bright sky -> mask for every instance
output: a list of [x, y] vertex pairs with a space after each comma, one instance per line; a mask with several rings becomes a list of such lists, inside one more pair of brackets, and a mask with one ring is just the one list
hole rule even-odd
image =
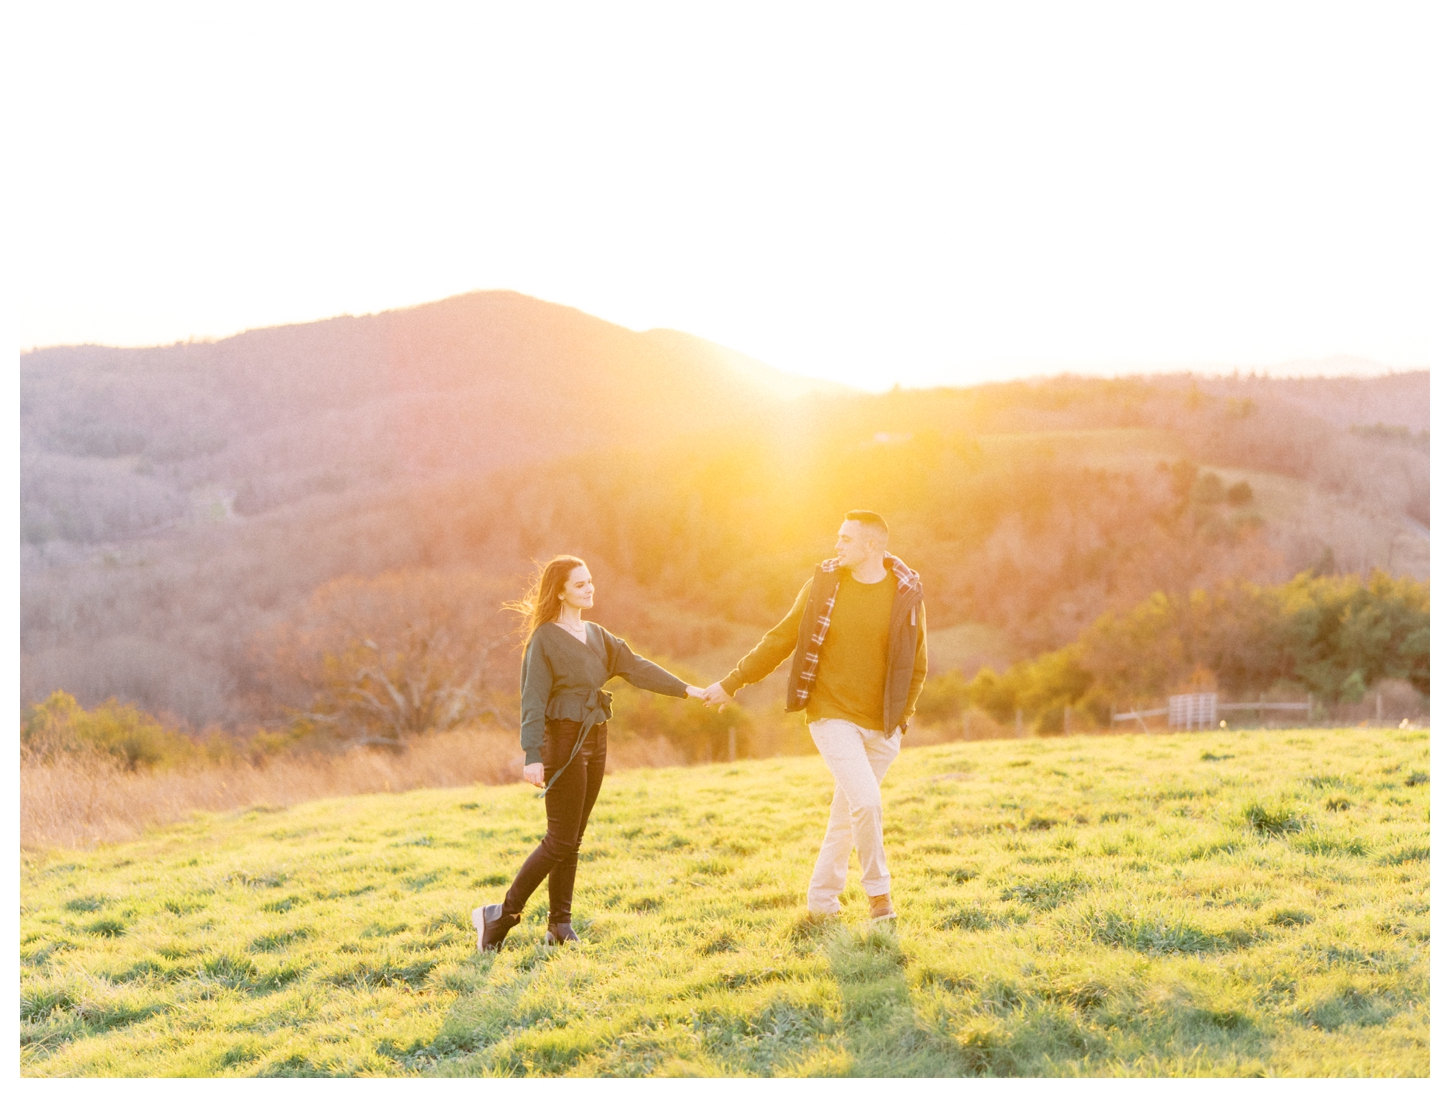
[[1446, 40], [1442, 5], [1237, 3], [844, 5], [527, 4], [13, 4], [8, 55], [16, 112], [17, 332], [21, 346], [77, 342], [148, 344], [418, 303], [473, 289], [512, 288], [636, 328], [677, 327], [785, 368], [862, 385], [961, 383], [1013, 374], [1191, 364], [1247, 367], [1350, 354], [1399, 368], [1445, 361]]

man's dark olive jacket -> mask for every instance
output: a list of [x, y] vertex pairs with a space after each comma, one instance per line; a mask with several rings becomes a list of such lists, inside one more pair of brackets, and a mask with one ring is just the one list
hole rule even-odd
[[[794, 658], [787, 686], [786, 710], [792, 712], [806, 708], [811, 687], [803, 679], [808, 651], [820, 649], [820, 640], [813, 643], [813, 633], [839, 583], [839, 565], [833, 558], [818, 565], [811, 580], [802, 587], [789, 613], [756, 645], [720, 683], [731, 696], [742, 686], [762, 680], [794, 652]], [[883, 707], [883, 728], [889, 732], [903, 728], [914, 712], [927, 670], [923, 592], [919, 575], [889, 553], [884, 562], [897, 584], [890, 619]]]

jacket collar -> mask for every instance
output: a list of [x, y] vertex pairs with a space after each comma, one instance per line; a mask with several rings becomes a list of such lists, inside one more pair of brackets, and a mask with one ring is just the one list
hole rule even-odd
[[[918, 593], [922, 590], [919, 574], [894, 555], [887, 553], [884, 557], [884, 562], [896, 580], [898, 593]], [[837, 558], [830, 558], [819, 565], [823, 573], [832, 573], [841, 569]]]

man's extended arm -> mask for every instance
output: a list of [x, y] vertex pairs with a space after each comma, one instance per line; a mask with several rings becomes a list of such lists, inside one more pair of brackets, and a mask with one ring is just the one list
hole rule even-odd
[[758, 643], [719, 684], [727, 694], [733, 696], [740, 687], [756, 682], [766, 677], [792, 653], [797, 643], [800, 621], [807, 602], [812, 581], [807, 581], [801, 589], [787, 615], [761, 639]]

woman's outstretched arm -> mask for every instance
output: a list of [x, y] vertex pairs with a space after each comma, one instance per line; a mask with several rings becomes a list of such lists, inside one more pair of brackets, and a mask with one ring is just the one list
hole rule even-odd
[[656, 664], [634, 653], [626, 642], [601, 628], [604, 638], [609, 661], [608, 668], [612, 676], [617, 675], [637, 687], [668, 696], [683, 697], [690, 696], [691, 686]]

